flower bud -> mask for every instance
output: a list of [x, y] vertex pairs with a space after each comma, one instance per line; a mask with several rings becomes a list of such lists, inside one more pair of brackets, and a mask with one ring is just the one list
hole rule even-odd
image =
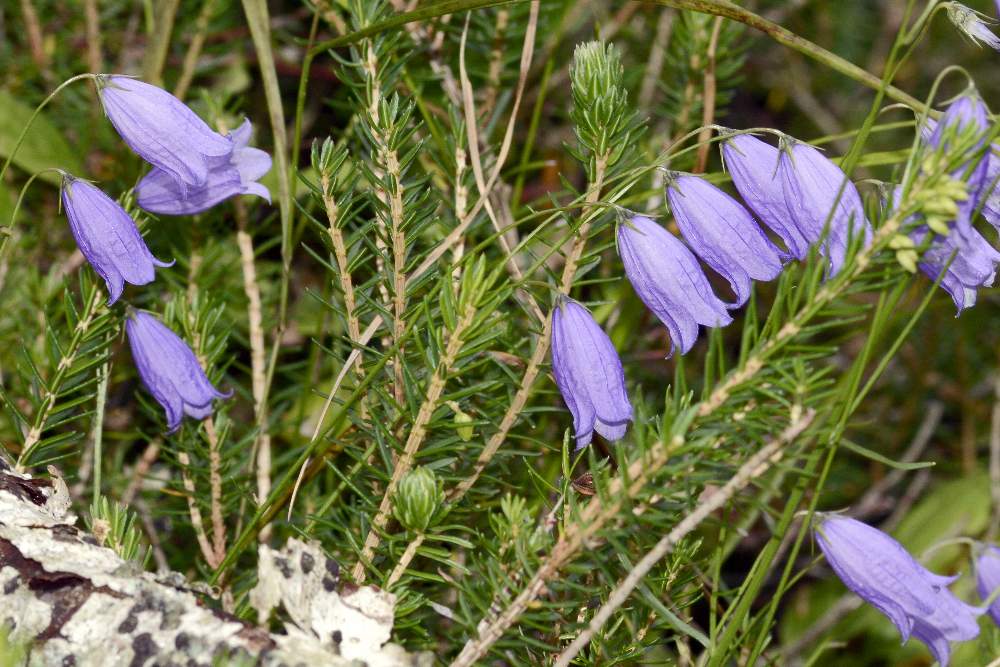
[[404, 476], [400, 483], [395, 495], [394, 513], [398, 521], [407, 529], [419, 533], [424, 532], [429, 526], [435, 514], [444, 501], [444, 495], [432, 471], [424, 467], [417, 467]]

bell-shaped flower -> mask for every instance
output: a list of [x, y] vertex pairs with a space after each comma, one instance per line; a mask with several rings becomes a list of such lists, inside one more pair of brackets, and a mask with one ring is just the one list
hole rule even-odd
[[673, 215], [684, 238], [695, 253], [719, 274], [728, 280], [736, 296], [734, 307], [742, 306], [749, 299], [752, 280], [770, 281], [782, 271], [782, 259], [778, 250], [767, 238], [748, 211], [733, 198], [704, 179], [692, 175], [671, 173], [667, 179], [666, 193]]
[[137, 203], [144, 209], [153, 213], [168, 215], [186, 215], [202, 212], [231, 197], [243, 194], [253, 194], [271, 201], [268, 189], [257, 181], [269, 171], [272, 163], [271, 158], [265, 151], [248, 146], [251, 133], [251, 123], [246, 119], [240, 127], [228, 135], [233, 144], [233, 150], [229, 155], [219, 158], [208, 158], [209, 169], [205, 183], [199, 186], [183, 186], [168, 172], [157, 167], [151, 170], [136, 186]]
[[168, 427], [171, 433], [178, 428], [184, 414], [196, 419], [203, 419], [213, 412], [213, 399], [227, 398], [233, 394], [220, 392], [211, 384], [192, 349], [178, 336], [150, 313], [130, 310], [126, 322], [126, 329], [135, 365], [145, 386], [166, 412]]
[[872, 232], [870, 224], [865, 215], [863, 203], [855, 186], [837, 165], [812, 146], [789, 137], [783, 137], [778, 170], [789, 212], [796, 225], [809, 243], [816, 243], [827, 232], [821, 251], [828, 258], [828, 276], [836, 275], [845, 264], [849, 241], [862, 237], [864, 245], [870, 241]]
[[577, 450], [591, 443], [594, 430], [608, 440], [617, 440], [623, 437], [632, 418], [632, 407], [626, 392], [623, 368], [613, 344], [586, 308], [569, 298], [561, 297], [552, 314], [552, 368], [558, 388], [573, 416]]
[[958, 214], [955, 221], [955, 228], [962, 237], [966, 236], [972, 228], [972, 218], [980, 203], [981, 197], [990, 193], [984, 192], [988, 182], [990, 149], [980, 155], [983, 139], [977, 142], [961, 141], [960, 137], [968, 134], [974, 137], [984, 137], [990, 127], [989, 112], [976, 91], [970, 88], [951, 103], [939, 122], [934, 125], [928, 143], [932, 148], [940, 150], [949, 156], [957, 148], [964, 148], [970, 159], [951, 174], [953, 178], [963, 181], [966, 185], [967, 198], [958, 202]]
[[966, 604], [953, 595], [947, 587], [957, 576], [948, 577], [932, 573], [915, 560], [900, 543], [885, 533], [852, 518], [830, 515], [823, 516], [816, 530], [816, 540], [831, 567], [848, 588], [888, 617], [898, 629], [904, 643], [913, 635], [926, 644], [942, 666], [947, 667], [950, 655], [950, 642], [969, 640], [979, 635], [978, 618], [985, 610]]
[[697, 340], [699, 325], [714, 327], [725, 326], [732, 321], [725, 304], [714, 294], [707, 278], [697, 259], [683, 242], [650, 218], [635, 214], [617, 227], [618, 247], [627, 277], [641, 300], [661, 321], [669, 330], [672, 350], [679, 347], [681, 354], [687, 353]]
[[185, 186], [204, 186], [208, 179], [212, 158], [224, 158], [234, 150], [232, 141], [214, 131], [186, 105], [167, 91], [136, 79], [118, 75], [99, 75], [96, 80], [100, 98], [107, 116], [127, 145], [144, 160], [166, 172]]
[[98, 188], [88, 182], [64, 173], [62, 184], [62, 201], [72, 233], [81, 252], [96, 272], [106, 283], [109, 294], [108, 306], [116, 302], [123, 292], [124, 284], [142, 285], [150, 283], [155, 278], [155, 267], [166, 267], [174, 264], [158, 261], [150, 252], [130, 215], [115, 201]]
[[995, 623], [1000, 627], [1000, 594], [994, 597], [1000, 587], [1000, 548], [992, 545], [983, 545], [983, 548], [976, 560], [976, 577], [978, 594], [984, 603], [988, 603], [989, 614]]
[[981, 198], [981, 211], [983, 218], [1000, 232], [1000, 146], [993, 144], [986, 158], [987, 165], [984, 177], [984, 188]]
[[791, 255], [800, 260], [805, 259], [809, 251], [810, 243], [788, 211], [781, 181], [777, 174], [779, 157], [778, 149], [749, 134], [732, 134], [722, 141], [722, 152], [725, 165], [739, 194], [756, 216], [782, 240]]
[[[963, 237], [955, 230], [944, 236], [936, 234], [917, 265], [931, 280], [937, 280], [943, 269], [945, 273], [940, 282], [941, 287], [951, 295], [959, 313], [975, 304], [978, 288], [992, 286], [996, 275], [996, 268], [1000, 260], [1000, 255], [976, 229], [970, 228]], [[909, 233], [918, 247], [924, 243], [928, 234], [934, 234], [926, 226], [920, 226]]]

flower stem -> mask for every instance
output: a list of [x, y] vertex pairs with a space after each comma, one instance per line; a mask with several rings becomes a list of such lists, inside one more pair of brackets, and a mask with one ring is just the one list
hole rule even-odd
[[79, 80], [89, 78], [94, 79], [97, 75], [90, 73], [85, 73], [70, 78], [65, 81], [56, 88], [37, 106], [25, 125], [6, 160], [0, 170], [0, 180], [2, 180], [9, 166], [13, 160], [34, 120], [50, 101], [63, 89], [72, 83]]

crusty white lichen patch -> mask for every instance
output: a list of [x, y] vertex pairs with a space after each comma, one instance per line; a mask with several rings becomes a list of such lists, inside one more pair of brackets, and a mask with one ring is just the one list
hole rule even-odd
[[0, 624], [9, 625], [13, 642], [31, 642], [26, 665], [103, 666], [251, 664], [271, 666], [301, 664], [320, 667], [348, 667], [363, 663], [373, 667], [429, 664], [430, 656], [415, 656], [388, 642], [393, 624], [393, 596], [374, 588], [343, 587], [339, 582], [338, 567], [316, 547], [292, 540], [282, 551], [261, 548], [262, 581], [253, 598], [269, 612], [279, 604], [290, 619], [283, 634], [273, 634], [219, 610], [176, 572], [156, 575], [142, 571], [75, 527], [65, 483], [16, 474], [0, 462]]
[[289, 636], [311, 637], [347, 659], [363, 661], [372, 667], [390, 667], [415, 664], [415, 659], [397, 646], [389, 644], [394, 617], [395, 595], [374, 587], [357, 587], [340, 583], [337, 563], [326, 556], [317, 544], [291, 539], [282, 550], [274, 550], [261, 545], [258, 568], [258, 582], [249, 599], [263, 619], [280, 606], [291, 620], [286, 628]]

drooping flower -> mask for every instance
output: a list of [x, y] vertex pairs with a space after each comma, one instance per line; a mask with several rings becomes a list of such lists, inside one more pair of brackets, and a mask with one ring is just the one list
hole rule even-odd
[[218, 398], [227, 398], [233, 394], [220, 392], [211, 384], [193, 351], [183, 340], [150, 313], [130, 310], [126, 322], [126, 330], [136, 367], [144, 385], [166, 412], [168, 428], [172, 432], [178, 428], [184, 414], [199, 420], [210, 415], [213, 410], [212, 401]]
[[587, 309], [572, 299], [561, 297], [552, 314], [552, 366], [557, 385], [573, 416], [577, 450], [591, 443], [594, 430], [610, 441], [623, 437], [632, 418], [632, 408], [627, 395], [622, 364], [611, 341], [593, 318]]
[[[992, 545], [985, 545], [976, 561], [977, 592], [985, 604], [1000, 586], [1000, 548]], [[1000, 625], [1000, 596], [990, 601], [988, 611], [995, 624]]]
[[269, 171], [272, 163], [271, 158], [265, 151], [248, 146], [251, 133], [251, 125], [248, 119], [239, 128], [228, 135], [233, 145], [233, 150], [228, 156], [208, 158], [209, 169], [205, 183], [199, 186], [184, 187], [168, 172], [158, 167], [151, 170], [136, 186], [137, 203], [144, 209], [153, 213], [169, 215], [186, 215], [202, 212], [235, 195], [252, 194], [264, 198], [270, 203], [270, 194], [267, 188], [256, 181]]
[[739, 194], [761, 221], [781, 238], [791, 255], [800, 260], [805, 259], [808, 254], [810, 243], [789, 213], [781, 181], [777, 174], [779, 155], [778, 149], [749, 134], [733, 134], [722, 141], [722, 151], [725, 165]]
[[96, 272], [106, 283], [109, 293], [108, 306], [116, 302], [123, 292], [124, 284], [142, 285], [150, 283], [155, 277], [155, 267], [166, 267], [174, 264], [158, 261], [150, 252], [131, 217], [118, 203], [92, 184], [64, 173], [62, 181], [62, 200], [71, 231], [81, 252]]
[[947, 666], [950, 655], [950, 642], [969, 640], [979, 635], [977, 619], [985, 610], [966, 604], [953, 595], [947, 586], [958, 578], [934, 574], [922, 566], [891, 536], [863, 523], [847, 517], [829, 515], [823, 516], [816, 530], [816, 540], [833, 570], [848, 588], [888, 617], [895, 624], [905, 643], [912, 634], [926, 644], [943, 667]]
[[[951, 296], [959, 312], [976, 304], [977, 288], [992, 286], [996, 275], [996, 268], [1000, 260], [1000, 255], [978, 231], [971, 227], [962, 238], [956, 231], [944, 236], [935, 234], [929, 246], [923, 254], [918, 265], [922, 272], [934, 281], [947, 266], [940, 284]], [[910, 236], [919, 247], [931, 232], [926, 226], [920, 226], [910, 232]]]
[[947, 6], [947, 15], [954, 25], [974, 43], [978, 45], [984, 44], [1000, 52], [1000, 37], [993, 33], [982, 19], [980, 13], [957, 2], [949, 2]]
[[618, 226], [617, 236], [619, 249], [626, 275], [643, 303], [659, 318], [669, 331], [672, 349], [677, 347], [683, 355], [690, 350], [697, 338], [699, 325], [719, 327], [729, 324], [732, 320], [724, 304], [714, 293], [697, 259], [683, 242], [650, 218], [638, 214]]
[[982, 198], [981, 213], [984, 219], [1000, 232], [1000, 151], [1000, 146], [993, 144], [986, 158], [987, 167], [984, 178], [984, 188]]
[[[985, 135], [989, 127], [989, 112], [976, 91], [970, 88], [951, 103], [939, 122], [934, 125], [928, 143], [932, 147], [949, 154], [959, 147], [959, 136], [970, 132], [975, 136]], [[989, 160], [987, 155], [978, 155], [984, 141], [980, 141], [969, 146], [965, 142], [960, 145], [969, 154], [969, 160], [952, 173], [952, 177], [965, 183], [968, 196], [965, 200], [958, 202], [958, 214], [955, 220], [955, 227], [961, 236], [965, 237], [972, 228], [972, 218], [978, 207], [988, 181]]]
[[782, 259], [777, 249], [767, 238], [747, 210], [730, 196], [704, 179], [691, 175], [673, 173], [668, 176], [666, 194], [674, 217], [683, 236], [695, 253], [718, 273], [728, 280], [737, 297], [733, 307], [741, 306], [749, 299], [752, 280], [769, 281], [776, 277], [782, 270]]
[[233, 151], [233, 142], [214, 131], [186, 105], [167, 91], [136, 79], [118, 75], [99, 75], [96, 80], [99, 93], [106, 115], [129, 147], [144, 160], [161, 169], [186, 186], [204, 186], [208, 179], [211, 158], [224, 158]]
[[808, 242], [816, 243], [826, 230], [827, 236], [820, 250], [828, 258], [828, 276], [836, 275], [845, 263], [849, 241], [863, 236], [863, 244], [869, 243], [872, 233], [871, 226], [865, 215], [863, 203], [855, 186], [837, 165], [812, 146], [789, 137], [783, 137], [778, 170], [790, 215]]

